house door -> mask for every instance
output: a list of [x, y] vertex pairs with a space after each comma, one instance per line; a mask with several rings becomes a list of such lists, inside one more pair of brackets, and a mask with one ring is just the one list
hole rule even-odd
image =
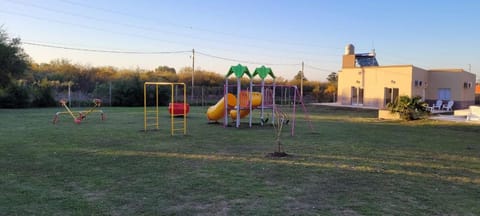
[[363, 105], [364, 94], [364, 90], [363, 88], [359, 88], [351, 86], [351, 104], [354, 105]]
[[438, 92], [437, 97], [438, 95], [437, 99], [442, 100], [451, 100], [451, 89], [449, 88], [439, 88], [437, 94]]
[[362, 88], [358, 88], [358, 102], [357, 104], [359, 105], [363, 105], [364, 97], [364, 89]]

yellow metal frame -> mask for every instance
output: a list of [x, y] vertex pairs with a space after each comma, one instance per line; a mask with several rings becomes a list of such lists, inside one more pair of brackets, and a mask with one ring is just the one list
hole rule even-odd
[[[159, 129], [159, 97], [158, 92], [159, 86], [170, 86], [171, 94], [172, 114], [170, 114], [171, 121], [170, 125], [171, 129], [171, 135], [173, 136], [176, 131], [183, 130], [183, 134], [186, 135], [187, 131], [187, 121], [186, 117], [187, 113], [187, 108], [186, 85], [183, 83], [161, 82], [145, 82], [144, 85], [144, 131], [146, 132], [149, 126], [154, 126]], [[175, 101], [175, 92], [174, 90], [177, 85], [183, 86], [183, 102], [184, 106], [183, 121], [179, 121], [175, 122], [174, 105]], [[155, 85], [155, 124], [148, 124], [147, 107], [147, 87], [150, 85]], [[183, 123], [183, 128], [174, 128], [179, 123]]]

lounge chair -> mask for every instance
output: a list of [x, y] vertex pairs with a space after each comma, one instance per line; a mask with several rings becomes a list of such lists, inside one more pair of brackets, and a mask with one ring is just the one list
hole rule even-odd
[[437, 100], [435, 104], [431, 104], [433, 105], [430, 107], [428, 107], [426, 108], [430, 111], [434, 111], [435, 109], [440, 110], [442, 106], [443, 102], [442, 100]]
[[454, 104], [454, 102], [455, 101], [451, 100], [446, 104], [442, 105], [442, 110], [451, 111], [452, 111], [452, 108]]

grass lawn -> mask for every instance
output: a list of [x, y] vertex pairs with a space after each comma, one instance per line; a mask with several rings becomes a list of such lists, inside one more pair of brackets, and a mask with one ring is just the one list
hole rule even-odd
[[308, 107], [314, 130], [310, 130], [302, 112], [297, 113], [296, 136], [292, 137], [284, 130], [282, 141], [290, 158], [269, 158], [264, 156], [275, 149], [273, 128], [269, 126], [238, 129], [207, 123], [205, 115], [206, 108], [193, 107], [188, 117], [188, 135], [170, 136], [167, 113], [163, 112], [161, 130], [143, 132], [143, 108], [112, 108], [106, 107], [107, 120], [102, 122], [97, 112], [77, 126], [69, 116], [63, 116], [55, 126], [51, 122], [53, 115], [61, 108], [37, 109], [0, 109], [0, 215], [166, 215], [170, 214], [189, 215], [193, 214], [208, 215], [480, 215], [480, 126], [425, 120], [414, 122], [381, 121], [376, 119], [377, 111]]

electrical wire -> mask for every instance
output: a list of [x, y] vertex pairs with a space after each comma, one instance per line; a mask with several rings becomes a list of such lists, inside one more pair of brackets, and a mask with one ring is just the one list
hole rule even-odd
[[[169, 22], [162, 22], [162, 24], [166, 24], [171, 26], [190, 30], [206, 32], [209, 33], [237, 38], [252, 40], [265, 42], [266, 43], [288, 45], [300, 46], [307, 47], [315, 47], [325, 49], [338, 50], [342, 50], [342, 48], [334, 47], [329, 47], [318, 44], [310, 43], [299, 42], [283, 41], [274, 40], [270, 39], [266, 40], [244, 35], [222, 32], [209, 29], [199, 28], [194, 27], [189, 25], [185, 25]], [[143, 21], [148, 20], [155, 20], [151, 17], [134, 15], [124, 12], [99, 7], [95, 7], [90, 5], [69, 0], [61, 0], [59, 2], [81, 7], [109, 13], [114, 14], [125, 16], [141, 20]]]
[[332, 72], [335, 70], [332, 70], [321, 68], [314, 66], [306, 64], [304, 64], [305, 67], [316, 70], [321, 71], [328, 72]]
[[[77, 51], [90, 52], [101, 53], [124, 54], [156, 55], [161, 54], [173, 54], [190, 53], [193, 51], [191, 50], [167, 51], [133, 51], [111, 50], [84, 48], [57, 45], [42, 43], [32, 42], [26, 41], [22, 41], [23, 44], [51, 48], [69, 50]], [[214, 55], [199, 51], [196, 51], [197, 54], [212, 58], [218, 59], [226, 61], [242, 63], [249, 64], [266, 65], [273, 66], [299, 66], [302, 64], [296, 63], [291, 64], [281, 63], [261, 62], [245, 60], [231, 58]], [[306, 67], [314, 70], [328, 72], [332, 72], [333, 70], [326, 69], [306, 64], [303, 65]]]
[[47, 44], [31, 42], [28, 42], [22, 41], [23, 44], [52, 48], [70, 50], [79, 51], [92, 52], [103, 53], [124, 54], [174, 54], [185, 53], [189, 53], [192, 51], [129, 51], [109, 50], [94, 49], [84, 48], [79, 48], [63, 46]]
[[[11, 3], [20, 4], [26, 6], [66, 15], [78, 17], [92, 20], [96, 21], [105, 22], [110, 24], [114, 24], [152, 32], [160, 32], [166, 34], [171, 34], [179, 36], [193, 39], [206, 40], [210, 42], [211, 38], [194, 37], [194, 36], [163, 31], [159, 30], [154, 27], [150, 28], [150, 27], [141, 26], [130, 24], [120, 23], [110, 20], [100, 19], [95, 17], [87, 16], [82, 14], [67, 12], [33, 4], [19, 1], [15, 1], [7, 0]], [[16, 15], [38, 20], [44, 20], [50, 22], [54, 22], [62, 24], [67, 25], [90, 29], [106, 32], [111, 32], [111, 31], [93, 26], [88, 26], [80, 24], [70, 23], [62, 21], [54, 20], [47, 18], [43, 18], [35, 16], [25, 14], [1, 11], [0, 9], [0, 13], [4, 13]], [[121, 34], [136, 37], [140, 37], [152, 40], [158, 41], [158, 39], [156, 38], [147, 37], [143, 35], [129, 33], [117, 32], [112, 33]], [[285, 50], [285, 52], [292, 53], [302, 53], [310, 55], [318, 55], [317, 53], [313, 53], [309, 52], [292, 50]], [[249, 46], [259, 50], [258, 44], [247, 44], [243, 46]], [[103, 11], [115, 13], [119, 13], [123, 15], [128, 15], [128, 14], [115, 11], [107, 10], [103, 10]], [[293, 65], [291, 64], [273, 64], [276, 65]], [[176, 43], [171, 41], [161, 41], [165, 42]], [[227, 44], [232, 44], [229, 42], [223, 41]], [[85, 7], [88, 7], [83, 4], [79, 4]], [[267, 49], [262, 49], [262, 51], [269, 50]], [[267, 54], [268, 56], [272, 56], [272, 54]], [[218, 47], [213, 49], [219, 50]], [[250, 61], [241, 61], [244, 62], [252, 62]], [[226, 49], [219, 49], [222, 50]], [[215, 41], [218, 42], [218, 40]]]
[[223, 57], [205, 53], [203, 52], [196, 51], [198, 54], [209, 57], [223, 60], [232, 62], [236, 62], [248, 64], [253, 64], [266, 65], [285, 66], [298, 66], [302, 64], [290, 64], [278, 63], [274, 63], [260, 62], [244, 60], [229, 58]]

